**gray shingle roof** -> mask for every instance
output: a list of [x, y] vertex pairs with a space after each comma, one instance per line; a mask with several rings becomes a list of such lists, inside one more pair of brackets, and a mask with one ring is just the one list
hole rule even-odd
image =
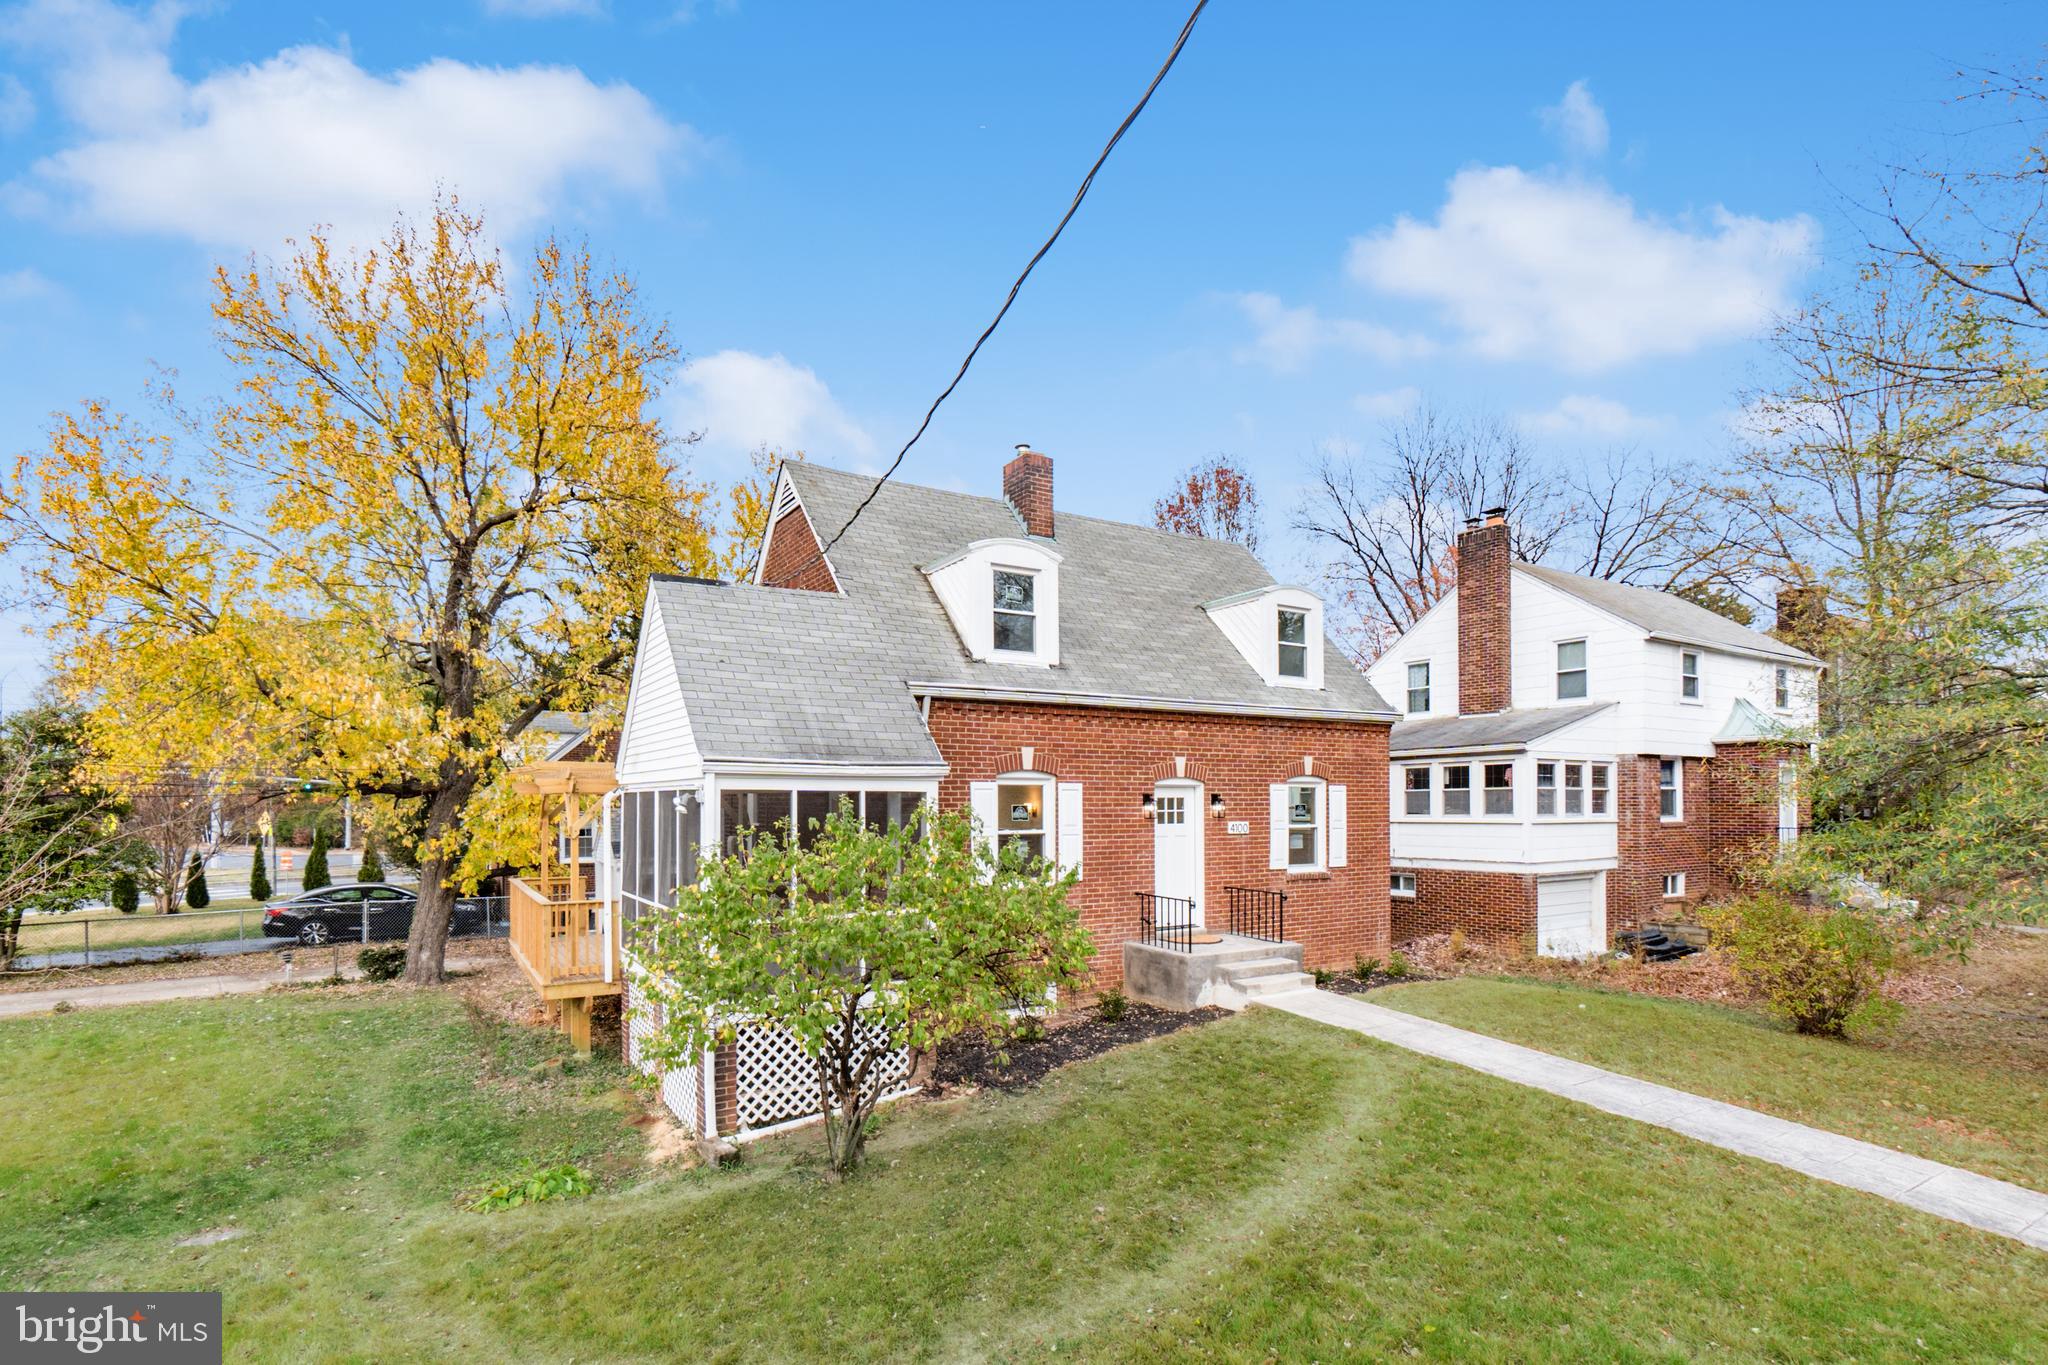
[[1393, 757], [1450, 751], [1515, 750], [1604, 710], [1616, 703], [1598, 702], [1571, 706], [1521, 709], [1476, 715], [1403, 720], [1392, 727], [1389, 752]]
[[[1058, 511], [1053, 544], [1060, 552], [1060, 664], [1050, 668], [971, 660], [920, 568], [981, 538], [1023, 536], [1021, 521], [1005, 500], [888, 482], [829, 557], [843, 595], [660, 579], [654, 586], [699, 747], [710, 758], [831, 760], [846, 763], [940, 762], [912, 699], [911, 684], [1195, 706], [1345, 719], [1393, 719], [1390, 708], [1333, 645], [1327, 647], [1324, 690], [1269, 688], [1201, 608], [1204, 602], [1271, 585], [1274, 580], [1243, 547]], [[876, 480], [804, 463], [787, 467], [821, 539], [838, 531]]]
[[1740, 651], [1809, 664], [1821, 662], [1812, 655], [1761, 632], [1755, 631], [1676, 595], [1518, 562], [1514, 568], [1595, 606], [1659, 638]]

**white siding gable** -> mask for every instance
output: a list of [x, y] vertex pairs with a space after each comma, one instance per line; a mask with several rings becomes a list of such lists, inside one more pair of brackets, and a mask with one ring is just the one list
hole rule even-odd
[[702, 760], [695, 741], [655, 595], [649, 587], [615, 766], [620, 784], [693, 783], [702, 777]]
[[1456, 593], [1452, 592], [1433, 605], [1392, 647], [1366, 670], [1369, 683], [1398, 711], [1407, 714], [1407, 664], [1427, 661], [1430, 665], [1431, 691], [1429, 710], [1413, 713], [1419, 716], [1447, 716], [1459, 713]]

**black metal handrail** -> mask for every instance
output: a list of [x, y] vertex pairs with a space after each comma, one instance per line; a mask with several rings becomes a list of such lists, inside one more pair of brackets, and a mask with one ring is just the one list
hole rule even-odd
[[1234, 935], [1271, 942], [1285, 942], [1284, 909], [1287, 893], [1274, 890], [1236, 886], [1226, 886], [1229, 932]]
[[1140, 942], [1148, 945], [1191, 953], [1198, 928], [1195, 923], [1195, 903], [1193, 899], [1161, 896], [1151, 893], [1138, 892], [1140, 924]]

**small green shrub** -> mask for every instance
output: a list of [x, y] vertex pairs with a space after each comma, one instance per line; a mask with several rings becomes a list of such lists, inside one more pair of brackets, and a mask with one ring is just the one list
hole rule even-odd
[[572, 1164], [563, 1164], [538, 1171], [526, 1178], [501, 1182], [491, 1185], [472, 1199], [467, 1207], [473, 1212], [490, 1212], [519, 1207], [526, 1204], [586, 1196], [594, 1192], [595, 1186], [591, 1176], [581, 1168]]
[[1334, 972], [1325, 968], [1317, 967], [1310, 970], [1317, 988], [1326, 988], [1334, 979]]
[[1403, 978], [1409, 975], [1411, 970], [1411, 964], [1403, 953], [1395, 950], [1388, 958], [1385, 970], [1386, 975], [1395, 978]]
[[194, 853], [189, 866], [184, 904], [192, 910], [205, 909], [210, 903], [210, 891], [208, 887], [202, 858]]
[[249, 891], [250, 897], [260, 903], [270, 899], [274, 891], [269, 879], [267, 860], [261, 833], [251, 836], [252, 864]]
[[357, 880], [363, 882], [383, 881], [385, 873], [374, 842], [366, 838], [362, 857], [358, 867]]
[[1111, 989], [1100, 994], [1096, 1001], [1096, 1009], [1098, 1017], [1103, 1023], [1115, 1023], [1124, 1018], [1128, 1009], [1128, 999], [1121, 990]]
[[116, 874], [113, 880], [109, 899], [114, 909], [123, 914], [135, 914], [139, 907], [140, 895], [139, 884], [134, 874], [126, 871]]
[[1361, 981], [1368, 980], [1380, 969], [1381, 963], [1377, 957], [1368, 957], [1360, 956], [1354, 964], [1354, 976]]
[[1717, 942], [1731, 953], [1735, 975], [1762, 995], [1768, 1011], [1802, 1034], [1838, 1038], [1881, 1031], [1895, 1023], [1904, 1010], [1879, 992], [1895, 961], [1892, 937], [1870, 919], [1852, 910], [1810, 911], [1781, 896], [1761, 895], [1721, 907], [1707, 917]]
[[356, 962], [365, 979], [372, 982], [384, 982], [396, 979], [403, 973], [406, 960], [406, 946], [402, 944], [388, 944], [362, 948], [357, 955]]
[[1010, 1041], [1029, 1044], [1042, 1041], [1045, 1036], [1045, 1029], [1041, 1020], [1035, 1015], [1025, 1014], [1016, 1019], [1010, 1030]]
[[301, 890], [308, 891], [325, 888], [333, 884], [329, 868], [327, 835], [325, 828], [316, 826], [301, 880]]

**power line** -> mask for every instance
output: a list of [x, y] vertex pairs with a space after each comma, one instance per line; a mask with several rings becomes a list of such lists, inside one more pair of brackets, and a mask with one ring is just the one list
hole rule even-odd
[[767, 587], [790, 581], [824, 559], [879, 493], [933, 421], [937, 411], [961, 383], [978, 354], [1008, 313], [1037, 264], [1048, 254], [1084, 201], [1095, 179], [1118, 144], [1139, 117], [1179, 57], [1209, 0], [1197, 0], [1165, 59], [1143, 93], [1112, 134], [1077, 189], [1067, 209], [1045, 242], [1037, 249], [1010, 288], [1001, 307], [970, 348], [951, 381], [932, 402], [918, 427], [871, 489], [829, 541], [825, 542], [812, 556]]

